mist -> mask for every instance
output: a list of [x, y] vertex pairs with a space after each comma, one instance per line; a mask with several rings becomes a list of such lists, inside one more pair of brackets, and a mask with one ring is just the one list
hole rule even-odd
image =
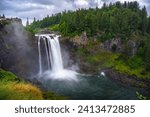
[[38, 66], [37, 65], [37, 56], [36, 41], [34, 40], [34, 36], [30, 33], [26, 31], [21, 22], [13, 21], [6, 25], [5, 26], [3, 30], [2, 29], [1, 40], [3, 40], [3, 42], [1, 44], [2, 48], [3, 48], [0, 53], [1, 68], [6, 69], [13, 72], [18, 75], [18, 76], [23, 77], [28, 79], [31, 75], [36, 73], [37, 71]]

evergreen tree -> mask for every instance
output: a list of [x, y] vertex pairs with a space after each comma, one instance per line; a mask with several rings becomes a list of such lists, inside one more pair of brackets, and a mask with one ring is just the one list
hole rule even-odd
[[[34, 29], [37, 28], [41, 28], [50, 27], [55, 25], [59, 25], [57, 30], [61, 32], [65, 35], [75, 35], [77, 34], [79, 35], [86, 30], [88, 35], [93, 36], [100, 32], [104, 32], [105, 35], [109, 34], [110, 35], [122, 35], [122, 37], [128, 36], [126, 37], [128, 37], [133, 33], [138, 31], [145, 35], [146, 32], [150, 32], [148, 26], [150, 27], [150, 22], [147, 17], [147, 14], [146, 7], [142, 7], [144, 8], [140, 10], [138, 2], [134, 1], [136, 2], [128, 2], [120, 3], [122, 2], [117, 2], [108, 6], [104, 3], [102, 8], [101, 9], [97, 8], [93, 9], [94, 8], [84, 9], [79, 9], [76, 11], [67, 11], [43, 18], [43, 20], [39, 21], [34, 21], [30, 27]], [[110, 37], [112, 36], [107, 36]]]
[[29, 26], [29, 21], [27, 16], [27, 19], [26, 26]]
[[104, 3], [102, 8], [106, 8], [107, 6], [105, 2]]
[[119, 8], [123, 7], [121, 6], [121, 2], [119, 1], [116, 2], [116, 7]]
[[127, 8], [127, 2], [125, 0], [124, 4], [124, 8]]
[[36, 22], [36, 19], [35, 16], [33, 22]]
[[141, 14], [142, 19], [141, 26], [142, 34], [144, 35], [146, 31], [147, 27], [147, 11], [145, 5], [142, 9], [142, 16]]

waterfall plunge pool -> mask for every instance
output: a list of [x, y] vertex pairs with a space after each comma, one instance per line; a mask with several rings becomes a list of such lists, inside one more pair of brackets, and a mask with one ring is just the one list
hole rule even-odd
[[40, 77], [40, 81], [43, 85], [44, 86], [51, 91], [57, 94], [68, 97], [69, 99], [78, 100], [127, 100], [138, 99], [136, 93], [137, 90], [139, 90], [132, 87], [126, 86], [125, 86], [120, 83], [113, 81], [104, 76], [90, 75], [86, 75], [78, 74], [76, 80], [60, 79], [48, 78], [45, 76]]
[[[112, 81], [105, 76], [105, 73], [101, 73], [101, 75], [88, 75], [80, 74], [74, 71], [68, 70], [64, 68], [62, 58], [60, 46], [59, 41], [59, 37], [58, 35], [50, 34], [39, 34], [35, 36], [39, 37], [38, 38], [38, 42], [39, 62], [39, 68], [38, 79], [42, 84], [45, 87], [54, 93], [66, 96], [70, 99], [85, 99], [83, 100], [89, 99], [93, 100], [98, 99], [122, 99], [126, 100], [133, 99], [138, 99], [136, 93], [137, 89], [133, 87], [125, 86], [121, 84], [114, 81]], [[43, 49], [41, 45], [41, 41], [45, 42], [44, 43], [45, 49], [46, 62], [48, 64], [44, 65], [42, 64], [44, 60], [43, 58], [41, 49]], [[46, 69], [43, 68], [47, 65]]]

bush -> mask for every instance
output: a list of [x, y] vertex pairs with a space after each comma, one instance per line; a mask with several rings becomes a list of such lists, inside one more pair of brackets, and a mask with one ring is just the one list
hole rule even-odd
[[134, 56], [136, 57], [132, 57], [127, 60], [127, 63], [130, 67], [131, 68], [133, 69], [138, 68], [144, 65], [143, 61], [140, 57]]

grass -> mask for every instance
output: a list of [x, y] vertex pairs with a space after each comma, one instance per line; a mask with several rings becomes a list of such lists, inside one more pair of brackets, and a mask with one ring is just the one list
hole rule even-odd
[[126, 63], [119, 60], [117, 61], [116, 61], [113, 68], [118, 71], [122, 73], [126, 73], [130, 75], [134, 75], [138, 77], [138, 78], [149, 79], [150, 81], [150, 72], [146, 71], [145, 70], [144, 66], [136, 67], [138, 68], [133, 68], [126, 64]]
[[150, 81], [150, 72], [146, 71], [145, 70], [144, 62], [143, 61], [140, 57], [136, 56], [132, 57], [127, 57], [121, 54], [117, 53], [115, 53], [103, 50], [98, 48], [97, 45], [100, 45], [96, 42], [94, 43], [90, 43], [85, 47], [80, 48], [77, 50], [77, 54], [80, 55], [85, 62], [89, 63], [91, 68], [99, 69], [104, 68], [111, 68], [116, 70], [120, 72], [121, 73], [126, 73], [130, 75], [134, 75], [138, 77], [138, 78], [149, 79]]
[[0, 71], [0, 99], [13, 100], [11, 99], [20, 100], [37, 99], [35, 100], [43, 99], [42, 93], [40, 89], [35, 86], [32, 85], [28, 83], [26, 83], [18, 78], [16, 75], [10, 72], [2, 70], [1, 68]]
[[5, 82], [10, 81], [15, 81], [20, 79], [18, 78], [16, 78], [18, 77], [14, 74], [8, 71], [7, 71], [0, 69], [0, 80], [3, 81], [7, 81]]
[[119, 54], [114, 54], [110, 52], [104, 51], [100, 51], [100, 52], [94, 55], [91, 55], [87, 56], [86, 60], [90, 63], [96, 65], [98, 65], [104, 67], [110, 67], [114, 66], [114, 63], [117, 58], [118, 58]]
[[93, 56], [91, 56], [87, 57], [88, 61], [94, 65], [98, 65], [103, 67], [106, 68], [111, 68], [116, 70], [122, 73], [126, 73], [130, 75], [134, 75], [138, 77], [138, 78], [149, 79], [150, 79], [150, 72], [145, 71], [145, 69], [143, 65], [142, 66], [141, 62], [138, 63], [135, 59], [131, 60], [130, 59], [126, 60], [123, 61], [119, 59], [119, 57], [120, 55], [115, 53], [105, 52], [100, 52], [100, 53]]
[[35, 100], [52, 99], [67, 99], [67, 98], [59, 95], [53, 94], [55, 93], [47, 92], [48, 91], [43, 92], [37, 87], [31, 84], [19, 79], [16, 75], [10, 72], [0, 69], [0, 99], [3, 100]]
[[1, 92], [0, 95], [0, 99], [11, 100], [15, 100], [13, 99], [18, 100], [39, 100], [43, 99], [42, 92], [37, 87], [30, 85], [32, 84], [23, 83], [19, 83], [11, 82], [5, 83], [1, 82], [0, 84], [0, 88]]

